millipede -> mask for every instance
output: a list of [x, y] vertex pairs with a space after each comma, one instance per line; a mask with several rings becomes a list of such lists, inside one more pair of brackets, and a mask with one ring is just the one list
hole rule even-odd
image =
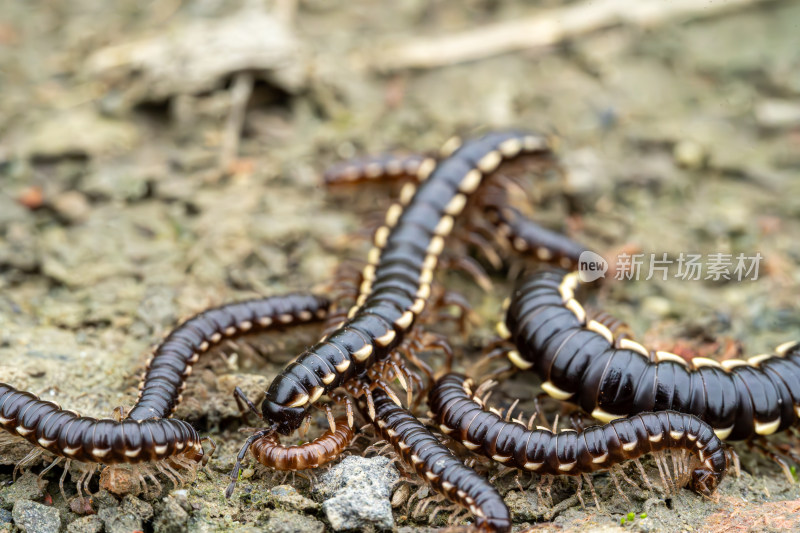
[[709, 425], [696, 417], [674, 411], [663, 411], [643, 413], [585, 429], [580, 433], [573, 430], [552, 431], [546, 428], [531, 429], [519, 421], [507, 421], [495, 412], [485, 409], [485, 405], [473, 389], [473, 381], [464, 375], [450, 373], [441, 377], [429, 394], [429, 406], [436, 422], [443, 433], [460, 442], [471, 451], [484, 455], [503, 465], [546, 476], [569, 475], [590, 481], [587, 474], [603, 470], [610, 470], [615, 466], [653, 452], [668, 450], [688, 453], [693, 457], [690, 483], [693, 490], [705, 496], [712, 494], [725, 474], [727, 467], [727, 457], [722, 443]]
[[[486, 195], [481, 211], [488, 221], [493, 225], [498, 237], [506, 240], [515, 252], [524, 256], [530, 254], [539, 261], [551, 263], [567, 268], [576, 266], [581, 253], [588, 249], [563, 234], [543, 227], [529, 218], [507, 201], [506, 193], [498, 183], [497, 191]], [[383, 155], [352, 159], [334, 165], [328, 168], [324, 174], [324, 182], [329, 187], [336, 187], [340, 185], [370, 181], [386, 181], [404, 178], [418, 180], [418, 172], [421, 166], [434, 164], [435, 159], [418, 154], [404, 155]], [[441, 150], [441, 157], [446, 157], [452, 148], [447, 145]]]
[[62, 409], [56, 403], [42, 400], [30, 393], [18, 390], [9, 385], [0, 383], [0, 424], [6, 431], [23, 438], [36, 447], [20, 464], [33, 460], [46, 450], [57, 458], [39, 475], [41, 476], [66, 458], [66, 465], [59, 485], [63, 493], [63, 481], [72, 461], [91, 464], [78, 487], [80, 495], [82, 485], [100, 465], [155, 463], [156, 468], [175, 480], [181, 477], [172, 467], [191, 469], [197, 464], [205, 464], [209, 457], [203, 450], [203, 443], [208, 440], [214, 448], [213, 441], [200, 437], [189, 423], [175, 419], [155, 419], [143, 421], [103, 419], [81, 416], [74, 412]]
[[333, 165], [326, 170], [323, 176], [324, 183], [328, 186], [339, 186], [347, 184], [354, 184], [369, 181], [380, 181], [389, 179], [408, 178], [414, 179], [417, 175], [420, 167], [428, 158], [424, 155], [418, 154], [401, 155], [383, 154], [344, 161]]
[[509, 205], [498, 205], [487, 208], [487, 215], [489, 219], [497, 228], [499, 235], [507, 240], [515, 252], [522, 255], [533, 255], [538, 261], [557, 264], [565, 268], [577, 266], [581, 254], [589, 249], [559, 232], [547, 229], [529, 219], [519, 210]]
[[[301, 471], [321, 467], [338, 458], [353, 441], [355, 436], [355, 430], [349, 425], [346, 417], [340, 417], [335, 420], [335, 429], [328, 429], [321, 435], [313, 440], [303, 444], [286, 446], [281, 443], [278, 434], [273, 431], [265, 431], [254, 434], [248, 447], [242, 448], [245, 453], [249, 449], [258, 462], [272, 469], [282, 471]], [[231, 497], [245, 454], [240, 453], [231, 476], [232, 480], [226, 491], [226, 497]]]
[[433, 274], [455, 220], [465, 207], [469, 196], [478, 189], [486, 175], [492, 173], [504, 161], [525, 154], [550, 155], [548, 140], [543, 136], [509, 131], [490, 133], [476, 140], [450, 142], [445, 150], [447, 156], [438, 163], [432, 158], [423, 161], [417, 170], [417, 183], [404, 184], [398, 203], [388, 209], [384, 224], [375, 231], [373, 247], [368, 254], [359, 294], [345, 321], [316, 345], [303, 353], [272, 382], [262, 403], [261, 416], [280, 433], [287, 434], [299, 427], [310, 409], [322, 396], [352, 379], [363, 375], [375, 362], [384, 360], [404, 339], [426, 306], [431, 290]]
[[278, 328], [283, 328], [324, 319], [327, 315], [331, 302], [325, 297], [304, 293], [289, 293], [289, 294], [258, 298], [224, 305], [204, 311], [188, 319], [170, 333], [156, 349], [146, 364], [146, 370], [140, 385], [139, 398], [127, 416], [135, 421], [153, 418], [164, 418], [170, 416], [181, 400], [181, 393], [185, 386], [185, 382], [201, 355], [226, 340], [233, 340], [242, 335], [254, 335]]
[[574, 295], [579, 283], [578, 273], [549, 268], [526, 277], [514, 290], [506, 316], [506, 328], [517, 349], [509, 352], [508, 357], [517, 368], [534, 370], [542, 378], [544, 390], [556, 399], [572, 401], [599, 420], [608, 421], [633, 414], [668, 409], [698, 416], [710, 425], [722, 440], [738, 440], [767, 435], [790, 428], [800, 417], [800, 344], [791, 341], [778, 347], [773, 354], [756, 355], [747, 359], [732, 359], [719, 362], [710, 358], [696, 357], [690, 361], [670, 352], [649, 350], [639, 343], [626, 336], [617, 340], [605, 324], [589, 317]]
[[383, 390], [376, 390], [374, 394], [374, 418], [372, 422], [378, 434], [391, 444], [404, 463], [415, 471], [417, 475], [442, 496], [466, 509], [475, 516], [477, 529], [484, 532], [499, 533], [511, 531], [511, 519], [508, 509], [499, 493], [489, 482], [463, 463], [445, 446], [411, 412], [396, 404]]
[[123, 420], [86, 417], [8, 385], [0, 383], [0, 424], [6, 431], [24, 438], [36, 447], [21, 463], [30, 462], [45, 450], [57, 457], [42, 475], [64, 459], [92, 465], [91, 472], [104, 465], [155, 463], [157, 468], [175, 480], [181, 479], [173, 467], [192, 469], [196, 463], [206, 464], [210, 456], [203, 451], [202, 443], [209, 442], [214, 449], [214, 442], [202, 437], [185, 421], [168, 418], [180, 402], [185, 382], [200, 355], [226, 339], [233, 339], [246, 333], [254, 334], [267, 330], [320, 320], [326, 316], [330, 303], [326, 298], [308, 294], [297, 293], [236, 302], [207, 310], [192, 317], [173, 330], [158, 347], [148, 362], [137, 403]]

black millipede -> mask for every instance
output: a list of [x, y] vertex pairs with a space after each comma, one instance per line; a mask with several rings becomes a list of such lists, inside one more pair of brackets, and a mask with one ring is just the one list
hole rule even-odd
[[[509, 204], [504, 194], [494, 194], [494, 199], [485, 201], [482, 209], [488, 221], [494, 225], [498, 236], [506, 240], [516, 253], [524, 255], [532, 254], [538, 260], [568, 268], [576, 266], [580, 255], [586, 248], [561, 233], [543, 227]], [[324, 181], [327, 186], [336, 186], [367, 181], [383, 181], [401, 178], [415, 178], [420, 168], [425, 172], [436, 163], [436, 159], [418, 154], [410, 155], [383, 155], [354, 159], [333, 165], [324, 172]], [[452, 148], [449, 142], [442, 150], [441, 157], [446, 157]]]
[[560, 400], [571, 400], [599, 420], [606, 421], [638, 413], [669, 409], [698, 416], [713, 427], [716, 434], [722, 439], [739, 440], [759, 435], [767, 435], [792, 427], [800, 417], [800, 343], [790, 342], [779, 346], [775, 353], [719, 362], [712, 359], [697, 357], [688, 362], [674, 353], [650, 350], [627, 337], [616, 340], [607, 326], [589, 317], [574, 295], [579, 282], [578, 274], [555, 269], [535, 273], [522, 281], [514, 290], [506, 316], [506, 328], [517, 349], [509, 353], [509, 359], [517, 368], [534, 370], [542, 378], [544, 391]]
[[[0, 426], [11, 434], [20, 436], [36, 447], [18, 466], [28, 463], [46, 451], [57, 457], [40, 475], [40, 477], [64, 459], [66, 464], [59, 486], [64, 495], [63, 482], [72, 461], [88, 463], [89, 468], [78, 483], [78, 493], [82, 500], [82, 486], [86, 486], [99, 465], [109, 466], [150, 463], [178, 484], [184, 477], [174, 469], [187, 469], [190, 478], [198, 465], [204, 465], [213, 453], [214, 443], [209, 439], [200, 437], [189, 423], [175, 419], [154, 419], [145, 421], [104, 419], [81, 416], [74, 412], [62, 409], [55, 402], [43, 401], [31, 393], [20, 391], [9, 385], [0, 383]], [[136, 470], [129, 483], [138, 488], [146, 486], [143, 475], [153, 478], [149, 470]], [[203, 444], [206, 440], [212, 447], [211, 454], [204, 453]], [[107, 468], [103, 473], [105, 477], [112, 478]], [[110, 490], [116, 491], [115, 486], [108, 486]]]
[[539, 261], [557, 264], [565, 268], [577, 266], [581, 254], [589, 249], [560, 233], [547, 229], [532, 221], [517, 209], [511, 206], [493, 206], [487, 208], [487, 215], [492, 223], [496, 225], [501, 236], [506, 238], [516, 252], [524, 255], [532, 253]]
[[18, 390], [10, 385], [0, 383], [0, 423], [4, 429], [57, 456], [82, 462], [109, 464], [150, 462], [159, 461], [174, 455], [183, 455], [190, 459], [201, 461], [204, 457], [200, 436], [187, 422], [174, 419], [161, 419], [144, 421], [103, 419], [81, 416], [72, 411], [62, 409], [56, 403], [42, 400], [30, 393]]
[[504, 161], [523, 154], [550, 155], [548, 140], [542, 136], [516, 132], [497, 132], [460, 144], [453, 144], [447, 156], [437, 164], [424, 162], [418, 168], [417, 183], [406, 183], [401, 191], [399, 202], [388, 209], [384, 224], [374, 232], [374, 245], [369, 253], [358, 298], [344, 322], [317, 344], [303, 353], [272, 382], [262, 404], [262, 417], [281, 433], [287, 434], [300, 426], [310, 407], [322, 396], [354, 378], [362, 376], [375, 362], [384, 360], [404, 339], [427, 304], [434, 272], [455, 218], [462, 212], [470, 195], [478, 189], [486, 175], [491, 173]]
[[642, 414], [587, 428], [581, 432], [566, 430], [556, 433], [545, 428], [530, 429], [520, 422], [505, 420], [496, 413], [485, 410], [482, 401], [474, 395], [472, 380], [460, 374], [448, 374], [439, 379], [429, 394], [429, 406], [440, 429], [446, 434], [464, 444], [468, 449], [486, 456], [504, 465], [543, 475], [558, 475], [581, 476], [601, 470], [609, 470], [616, 465], [652, 452], [667, 450], [686, 451], [694, 457], [690, 483], [693, 490], [707, 496], [713, 493], [726, 472], [727, 458], [723, 445], [710, 426], [696, 417], [674, 411], [662, 411]]
[[156, 463], [158, 469], [166, 468], [169, 476], [171, 466], [192, 467], [192, 463], [205, 463], [210, 456], [203, 453], [202, 443], [209, 440], [200, 437], [187, 422], [168, 418], [181, 400], [181, 392], [194, 364], [201, 354], [220, 342], [245, 334], [322, 319], [327, 313], [329, 302], [326, 298], [305, 294], [290, 294], [238, 302], [207, 310], [189, 319], [172, 331], [156, 350], [147, 365], [148, 369], [140, 386], [139, 399], [125, 420], [103, 419], [81, 416], [74, 412], [62, 409], [55, 403], [41, 400], [34, 395], [0, 383], [0, 426], [11, 433], [23, 437], [36, 447], [22, 463], [31, 460], [44, 450], [58, 457], [47, 470], [63, 459], [97, 465]]
[[[509, 511], [499, 493], [489, 482], [463, 463], [445, 446], [413, 415], [407, 410], [399, 406], [383, 391], [377, 389], [374, 393], [374, 416], [373, 425], [380, 436], [391, 444], [404, 463], [411, 468], [430, 486], [439, 494], [467, 509], [475, 516], [477, 529], [489, 533], [511, 531], [511, 520]], [[367, 409], [362, 409], [368, 418]]]
[[138, 401], [128, 414], [128, 419], [143, 420], [153, 418], [165, 418], [171, 415], [180, 402], [186, 379], [191, 373], [193, 364], [197, 362], [201, 354], [222, 342], [244, 335], [254, 335], [268, 330], [321, 320], [326, 317], [330, 304], [326, 298], [306, 293], [292, 293], [237, 302], [206, 310], [188, 319], [170, 333], [156, 349], [147, 363], [145, 374], [141, 382]]

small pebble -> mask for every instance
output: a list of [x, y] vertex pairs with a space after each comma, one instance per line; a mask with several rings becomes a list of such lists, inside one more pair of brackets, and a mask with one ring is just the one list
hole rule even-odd
[[320, 476], [319, 482], [314, 489], [315, 494], [325, 499], [321, 505], [332, 528], [337, 531], [346, 530], [362, 530], [373, 528], [391, 529], [394, 525], [390, 500], [392, 487], [400, 477], [397, 470], [389, 459], [381, 456], [369, 458], [349, 456]]
[[183, 503], [189, 504], [184, 500], [182, 503], [181, 498], [176, 498], [171, 495], [164, 499], [164, 505], [155, 521], [153, 525], [154, 530], [163, 533], [183, 533], [188, 531], [188, 524], [190, 517]]
[[323, 533], [325, 530], [325, 526], [321, 521], [309, 516], [278, 510], [272, 510], [267, 515], [267, 522], [264, 531], [267, 533]]
[[89, 215], [91, 207], [86, 197], [81, 193], [77, 191], [67, 191], [58, 195], [53, 201], [52, 206], [58, 213], [70, 222], [76, 223], [85, 221]]
[[71, 523], [67, 526], [67, 533], [100, 533], [103, 529], [103, 523], [101, 519], [95, 515], [90, 515], [79, 518]]
[[675, 145], [673, 151], [673, 157], [677, 164], [682, 167], [695, 170], [705, 167], [708, 161], [709, 155], [703, 146], [696, 142], [689, 140], [682, 140]]
[[281, 485], [271, 488], [270, 493], [275, 504], [280, 507], [298, 511], [309, 511], [319, 509], [319, 504], [303, 496], [293, 487], [289, 485]]
[[773, 99], [767, 99], [758, 103], [755, 108], [755, 117], [760, 126], [773, 129], [783, 129], [795, 127], [800, 125], [800, 101]]
[[52, 507], [26, 500], [21, 500], [16, 502], [13, 508], [12, 514], [15, 524], [23, 531], [27, 533], [58, 533], [61, 527], [61, 521], [58, 510]]

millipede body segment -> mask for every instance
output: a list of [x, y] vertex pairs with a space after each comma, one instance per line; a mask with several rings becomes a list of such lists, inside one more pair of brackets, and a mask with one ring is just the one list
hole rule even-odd
[[358, 298], [342, 325], [301, 355], [272, 382], [262, 406], [262, 416], [285, 435], [299, 427], [311, 406], [323, 395], [353, 378], [362, 376], [371, 365], [387, 358], [392, 350], [400, 344], [425, 308], [430, 295], [434, 272], [446, 238], [452, 230], [455, 218], [462, 212], [470, 195], [477, 190], [486, 175], [491, 173], [505, 160], [524, 154], [549, 155], [549, 142], [541, 136], [515, 132], [496, 132], [463, 144], [455, 143], [444, 159], [437, 164], [432, 159], [421, 162], [417, 175], [419, 185], [407, 183], [401, 192], [399, 203], [389, 208], [384, 223], [375, 233], [374, 246], [369, 253]]
[[101, 419], [81, 416], [71, 411], [63, 410], [55, 403], [41, 400], [31, 393], [20, 391], [9, 385], [0, 383], [0, 425], [9, 432], [22, 437], [35, 446], [63, 458], [90, 463], [112, 464], [153, 462], [179, 455], [198, 462], [203, 461], [204, 455], [201, 439], [195, 430], [186, 422], [174, 419], [155, 419], [146, 421]]
[[428, 158], [422, 154], [399, 155], [385, 154], [340, 162], [332, 166], [325, 172], [323, 179], [326, 185], [331, 186], [360, 183], [365, 181], [391, 179], [405, 177], [414, 178], [417, 174], [420, 167]]
[[581, 254], [589, 249], [560, 233], [547, 229], [532, 221], [517, 209], [508, 205], [503, 206], [493, 206], [487, 209], [489, 220], [498, 228], [498, 232], [508, 240], [515, 252], [523, 255], [530, 254], [540, 261], [559, 265], [566, 268], [577, 266]]
[[201, 354], [220, 342], [245, 334], [323, 319], [330, 304], [326, 298], [305, 294], [289, 294], [234, 303], [210, 309], [191, 318], [175, 329], [155, 351], [140, 387], [139, 400], [124, 420], [100, 419], [83, 416], [8, 385], [0, 383], [0, 426], [11, 433], [23, 437], [37, 448], [69, 460], [106, 465], [146, 463], [178, 458], [204, 463], [208, 458], [201, 445], [204, 441], [188, 422], [168, 418], [181, 400], [181, 394], [193, 365]]
[[429, 405], [441, 430], [470, 449], [504, 465], [544, 475], [565, 475], [576, 476], [609, 469], [613, 466], [649, 453], [665, 450], [685, 450], [696, 457], [698, 466], [692, 472], [691, 485], [694, 490], [705, 495], [713, 493], [726, 472], [727, 460], [722, 443], [708, 424], [693, 416], [671, 411], [639, 414], [626, 419], [618, 419], [604, 425], [590, 427], [581, 432], [566, 430], [556, 433], [545, 428], [530, 429], [518, 422], [505, 420], [495, 413], [484, 409], [482, 402], [473, 395], [472, 380], [458, 374], [448, 374], [439, 379], [429, 396]]
[[446, 447], [414, 416], [407, 410], [397, 405], [381, 389], [374, 392], [375, 416], [373, 424], [381, 437], [390, 443], [406, 465], [410, 467], [438, 493], [469, 510], [476, 518], [476, 525], [480, 531], [491, 532], [506, 532], [511, 530], [511, 520], [509, 512], [500, 494], [486, 480], [464, 464]]
[[256, 334], [270, 330], [324, 319], [331, 303], [324, 297], [303, 293], [295, 293], [236, 302], [207, 310], [192, 317], [173, 330], [157, 348], [147, 364], [146, 372], [141, 383], [138, 401], [128, 414], [129, 419], [142, 420], [169, 417], [180, 402], [180, 396], [185, 386], [185, 380], [191, 373], [193, 364], [197, 362], [201, 354], [222, 342], [247, 334]]
[[711, 425], [721, 439], [739, 440], [758, 435], [766, 435], [791, 427], [800, 417], [800, 344], [787, 343], [779, 347], [774, 354], [719, 362], [711, 359], [697, 357], [688, 362], [673, 353], [653, 352], [627, 337], [616, 342], [612, 333], [603, 323], [590, 318], [574, 296], [578, 283], [578, 274], [552, 269], [538, 272], [524, 279], [515, 289], [506, 316], [506, 326], [517, 349], [509, 354], [510, 361], [520, 369], [532, 369], [542, 378], [544, 391], [558, 399], [572, 401], [596, 418], [606, 421], [639, 413], [669, 409], [698, 416]]

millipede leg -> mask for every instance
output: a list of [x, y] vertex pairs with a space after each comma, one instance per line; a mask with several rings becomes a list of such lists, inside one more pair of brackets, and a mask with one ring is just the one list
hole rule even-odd
[[506, 421], [508, 422], [511, 418], [511, 416], [514, 410], [519, 403], [521, 399], [517, 398], [508, 409], [506, 413], [505, 420]]
[[780, 453], [769, 445], [762, 437], [748, 442], [748, 446], [754, 447], [759, 451], [778, 464], [782, 470], [789, 483], [794, 484], [795, 482], [794, 477], [788, 464], [780, 454]]
[[274, 432], [274, 428], [270, 428], [258, 432], [250, 436], [245, 442], [237, 455], [234, 467], [230, 475], [230, 482], [225, 492], [226, 499], [229, 499], [232, 495], [238, 480], [239, 473], [241, 472], [241, 464], [250, 448], [255, 441]]
[[558, 426], [559, 418], [559, 414], [556, 414], [554, 420], [552, 427], [552, 432], [554, 433], [558, 433]]
[[674, 485], [673, 481], [668, 469], [663, 452], [655, 452], [653, 454], [656, 465], [658, 469], [664, 490], [666, 494], [672, 494]]
[[234, 390], [234, 398], [236, 399], [237, 405], [242, 416], [244, 418], [248, 410], [254, 414], [260, 419], [261, 418], [261, 414], [258, 410], [254, 404], [245, 394], [240, 387], [236, 386]]
[[162, 492], [163, 488], [160, 482], [149, 468], [146, 471], [146, 475], [152, 482], [155, 489], [155, 494], [159, 494]]
[[516, 469], [507, 467], [499, 466], [498, 471], [495, 475], [488, 479], [493, 483], [497, 480], [502, 478], [511, 473], [519, 472]]
[[12, 476], [12, 480], [16, 482], [17, 475], [20, 471], [24, 472], [25, 468], [30, 464], [44, 452], [39, 448], [33, 448], [19, 463], [15, 465]]
[[445, 360], [444, 367], [448, 372], [452, 367], [454, 356], [453, 350], [446, 338], [440, 335], [427, 332], [423, 337], [424, 349], [431, 349], [438, 348], [444, 353], [446, 358]]
[[524, 496], [526, 493], [525, 489], [524, 489], [520, 480], [520, 473], [518, 470], [514, 478], [515, 483], [517, 487]]
[[324, 409], [329, 426], [331, 432], [334, 433], [336, 430], [336, 422], [335, 422], [332, 410], [329, 405], [325, 404], [322, 408]]
[[641, 490], [641, 487], [626, 474], [623, 467], [620, 465], [615, 465], [612, 470], [616, 469], [616, 471], [623, 479], [627, 483], [636, 490]]
[[452, 505], [438, 506], [431, 514], [428, 519], [428, 523], [431, 524], [435, 523], [436, 518], [440, 513], [445, 512], [449, 512], [451, 513], [446, 523], [450, 524], [453, 517], [453, 511], [460, 509], [460, 506], [454, 504]]
[[583, 499], [582, 494], [583, 477], [582, 475], [577, 477], [577, 484], [576, 495], [580, 503], [582, 509], [585, 509], [585, 503]]
[[644, 480], [646, 485], [649, 490], [653, 490], [653, 487], [645, 471], [643, 466], [639, 460], [638, 458], [633, 460]]
[[311, 425], [311, 414], [304, 416], [302, 423], [298, 429], [298, 433], [301, 438], [305, 437], [309, 430]]
[[579, 477], [583, 477], [588, 485], [594, 501], [597, 509], [602, 511], [602, 507], [599, 500], [596, 492], [590, 475], [585, 473], [584, 473]]
[[584, 431], [586, 427], [585, 423], [585, 419], [581, 411], [573, 411], [569, 416], [570, 420], [570, 424], [573, 429], [580, 433]]
[[[459, 270], [463, 272], [475, 282], [484, 292], [489, 293], [493, 290], [493, 284], [488, 274], [481, 264], [469, 255], [460, 255], [455, 257], [442, 258], [440, 261], [441, 268], [444, 270]], [[460, 303], [453, 304], [460, 307]], [[468, 307], [466, 310], [469, 311]]]
[[503, 263], [502, 259], [493, 246], [492, 242], [476, 231], [465, 231], [463, 234], [463, 239], [467, 244], [475, 247], [492, 266], [496, 270], [502, 269]]
[[393, 359], [390, 363], [391, 368], [393, 369], [395, 378], [406, 393], [407, 399], [407, 405], [411, 406], [413, 399], [413, 383], [407, 373], [407, 369], [401, 364], [394, 360]]
[[425, 374], [428, 380], [427, 384], [421, 383], [420, 391], [419, 394], [424, 396], [433, 385], [435, 381], [434, 374], [430, 366], [418, 357], [414, 352], [410, 350], [404, 353], [411, 362]]
[[210, 447], [210, 452], [204, 453], [202, 461], [202, 466], [205, 467], [213, 456], [217, 448], [217, 446], [215, 442], [212, 438], [208, 437], [202, 437], [200, 441], [201, 446], [207, 442]]
[[64, 482], [67, 475], [69, 471], [71, 464], [71, 459], [67, 459], [64, 466], [64, 469], [59, 481], [59, 486], [60, 492], [65, 503], [68, 502], [65, 492], [64, 487]]
[[126, 417], [127, 411], [124, 406], [118, 406], [113, 409], [112, 414], [112, 419], [117, 422], [121, 421]]
[[512, 349], [505, 339], [497, 339], [490, 342], [490, 344], [483, 350], [480, 358], [467, 369], [466, 374], [470, 376], [475, 376], [482, 375], [484, 367], [488, 366], [492, 362], [498, 359], [505, 359], [508, 352]]
[[43, 487], [44, 483], [43, 477], [52, 469], [62, 461], [62, 457], [57, 457], [44, 469], [43, 469], [37, 477], [37, 484], [41, 491]]
[[368, 414], [371, 420], [375, 421], [375, 409], [374, 400], [372, 395], [368, 387], [363, 387], [363, 394], [365, 398], [367, 405]]
[[380, 379], [374, 382], [370, 387], [369, 390], [374, 390], [376, 387], [386, 393], [393, 402], [400, 407], [402, 407], [402, 404], [399, 398], [396, 394], [386, 382]]
[[727, 448], [726, 453], [729, 457], [729, 461], [733, 464], [735, 473], [737, 477], [741, 477], [741, 463], [739, 455], [732, 446]]
[[630, 503], [630, 501], [626, 494], [622, 491], [616, 471], [614, 467], [619, 466], [615, 464], [609, 472], [611, 478], [618, 492], [623, 498], [625, 501]]

